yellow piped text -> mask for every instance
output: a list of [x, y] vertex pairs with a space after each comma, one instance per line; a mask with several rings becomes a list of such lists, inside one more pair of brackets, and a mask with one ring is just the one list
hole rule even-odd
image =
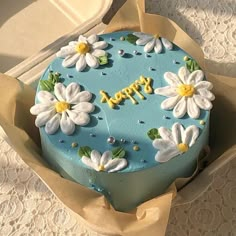
[[141, 88], [142, 85], [143, 87], [143, 91], [148, 94], [149, 94], [153, 93], [153, 89], [151, 84], [152, 80], [151, 78], [145, 78], [144, 76], [140, 76], [140, 78], [133, 83], [119, 91], [115, 93], [113, 97], [110, 97], [106, 91], [102, 90], [100, 92], [101, 97], [102, 95], [101, 101], [102, 103], [106, 103], [108, 104], [110, 108], [114, 109], [116, 105], [119, 105], [123, 100], [128, 99], [133, 103], [131, 104], [138, 104], [138, 102], [134, 96], [137, 95], [141, 100], [145, 99], [144, 95], [140, 92]]

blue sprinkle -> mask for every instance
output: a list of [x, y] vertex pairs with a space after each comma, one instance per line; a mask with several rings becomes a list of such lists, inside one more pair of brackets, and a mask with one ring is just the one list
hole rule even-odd
[[140, 124], [144, 124], [144, 121], [140, 120], [138, 120], [139, 125]]
[[164, 115], [163, 118], [164, 119], [172, 119], [169, 117]]
[[90, 134], [91, 137], [96, 137], [96, 135], [91, 133]]
[[100, 120], [102, 120], [104, 119], [100, 116], [96, 117]]
[[147, 160], [143, 159], [141, 159], [142, 164], [143, 163], [147, 163]]
[[146, 59], [147, 58], [152, 56], [148, 54], [145, 54]]
[[103, 75], [107, 75], [106, 74], [105, 72], [101, 72], [102, 77]]
[[64, 140], [60, 139], [59, 138], [59, 143], [64, 143]]
[[69, 78], [73, 78], [73, 75], [71, 75], [67, 74], [68, 79]]
[[133, 140], [132, 139], [131, 143], [136, 144], [138, 144], [137, 141]]

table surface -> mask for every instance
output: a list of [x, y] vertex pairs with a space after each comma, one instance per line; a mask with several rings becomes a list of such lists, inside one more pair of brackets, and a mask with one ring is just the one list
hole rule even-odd
[[[55, 196], [21, 159], [15, 151], [2, 139], [0, 139], [0, 235], [62, 235], [103, 236], [80, 224], [77, 219]], [[176, 22], [194, 39], [199, 43], [205, 54], [209, 68], [212, 72], [236, 77], [236, 0], [218, 0], [213, 1], [207, 0], [147, 0], [146, 4], [147, 11], [151, 13], [158, 13], [168, 17]], [[172, 207], [166, 235], [187, 236], [198, 236], [236, 235], [236, 158], [234, 158], [216, 171], [213, 176], [212, 181], [204, 193], [196, 201], [182, 205], [181, 207], [177, 205]]]

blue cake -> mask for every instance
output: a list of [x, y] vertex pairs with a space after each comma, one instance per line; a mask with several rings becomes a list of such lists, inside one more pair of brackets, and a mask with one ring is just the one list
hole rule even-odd
[[103, 194], [117, 211], [129, 211], [145, 201], [164, 193], [176, 178], [191, 176], [196, 168], [198, 158], [201, 152], [208, 142], [210, 109], [215, 96], [211, 93], [212, 84], [207, 81], [202, 70], [194, 60], [176, 45], [167, 40], [156, 35], [150, 35], [139, 32], [122, 31], [103, 35], [79, 36], [78, 41], [73, 41], [59, 50], [56, 57], [45, 71], [40, 80], [37, 90], [35, 104], [30, 111], [36, 118], [35, 123], [40, 131], [42, 150], [43, 156], [50, 166], [64, 177]]

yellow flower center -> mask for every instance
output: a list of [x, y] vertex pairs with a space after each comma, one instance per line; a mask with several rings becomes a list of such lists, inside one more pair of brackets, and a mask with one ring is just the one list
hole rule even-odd
[[182, 152], [187, 152], [189, 148], [187, 144], [181, 143], [177, 145], [178, 149]]
[[154, 34], [153, 37], [157, 39], [160, 37], [159, 34]]
[[58, 102], [55, 104], [55, 108], [57, 113], [61, 113], [66, 110], [69, 109], [70, 109], [70, 104], [69, 104], [66, 102]]
[[99, 165], [98, 170], [101, 171], [105, 171], [105, 169], [104, 165]]
[[82, 43], [78, 43], [75, 48], [76, 51], [80, 54], [86, 54], [90, 49], [89, 45], [87, 43], [81, 42]]
[[195, 91], [195, 90], [194, 86], [186, 84], [182, 84], [178, 86], [177, 91], [179, 95], [189, 97], [193, 96], [193, 95]]

